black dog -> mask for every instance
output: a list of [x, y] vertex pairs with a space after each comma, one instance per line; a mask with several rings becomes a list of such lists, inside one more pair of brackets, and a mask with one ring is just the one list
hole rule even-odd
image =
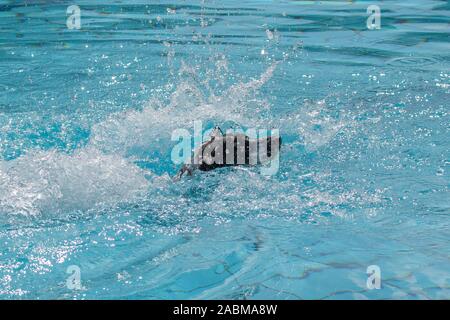
[[195, 150], [192, 163], [183, 165], [183, 166], [175, 177], [176, 180], [180, 179], [186, 172], [190, 175], [197, 169], [201, 171], [208, 171], [228, 166], [251, 165], [263, 164], [269, 161], [278, 154], [281, 144], [281, 137], [270, 137], [259, 139], [252, 139], [243, 134], [223, 134], [220, 128], [216, 127], [211, 135], [210, 140], [204, 143]]

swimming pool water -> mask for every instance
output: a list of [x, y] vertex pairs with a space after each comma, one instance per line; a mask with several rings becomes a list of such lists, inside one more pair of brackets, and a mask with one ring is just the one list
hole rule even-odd
[[[449, 103], [450, 83], [450, 2], [433, 0], [394, 1], [155, 1], [152, 5], [145, 1], [0, 1], [0, 299], [450, 299], [450, 128]], [[179, 128], [192, 129], [197, 119], [206, 127], [279, 128], [283, 139], [278, 174], [267, 178], [257, 168], [225, 169], [194, 175], [175, 184], [171, 179], [179, 167], [171, 162], [172, 131]], [[367, 7], [373, 3], [381, 7], [381, 29], [367, 30]], [[81, 28], [70, 30], [66, 24], [68, 6], [75, 4], [81, 8]], [[369, 289], [367, 267], [375, 265], [381, 269], [381, 289]], [[66, 286], [72, 265], [78, 268], [81, 288]]]

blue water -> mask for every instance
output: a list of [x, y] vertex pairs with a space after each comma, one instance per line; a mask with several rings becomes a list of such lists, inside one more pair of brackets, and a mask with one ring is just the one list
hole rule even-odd
[[[66, 10], [74, 1], [0, 1], [0, 298], [29, 299], [342, 299], [450, 299], [450, 95], [450, 2], [431, 0], [399, 1], [154, 1], [75, 1], [81, 8], [81, 30], [68, 30]], [[206, 127], [279, 128], [283, 139], [278, 174], [268, 177], [260, 174], [259, 168], [225, 169], [199, 174], [174, 184], [171, 179], [179, 167], [171, 161], [172, 131], [182, 127], [192, 131], [194, 120], [201, 120]], [[368, 31], [366, 9], [372, 3], [381, 7], [381, 29]], [[381, 289], [367, 288], [368, 266], [377, 265], [381, 272]], [[67, 287], [68, 266], [79, 267], [81, 288]]]

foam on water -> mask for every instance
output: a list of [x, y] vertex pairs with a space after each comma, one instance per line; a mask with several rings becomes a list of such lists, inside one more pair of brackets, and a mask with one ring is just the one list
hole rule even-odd
[[[25, 155], [13, 160], [0, 162], [0, 212], [17, 215], [32, 215], [81, 211], [86, 211], [99, 206], [112, 206], [121, 202], [130, 202], [138, 196], [142, 198], [152, 193], [151, 185], [157, 177], [149, 168], [141, 168], [135, 163], [144, 161], [156, 168], [164, 167], [167, 171], [168, 155], [174, 142], [170, 142], [171, 132], [178, 128], [192, 128], [194, 121], [199, 120], [209, 123], [221, 124], [228, 121], [243, 127], [269, 128], [278, 125], [283, 127], [282, 133], [296, 141], [301, 137], [307, 150], [313, 151], [329, 142], [349, 122], [338, 117], [332, 117], [324, 101], [306, 103], [292, 113], [268, 120], [264, 120], [264, 114], [270, 107], [270, 101], [260, 97], [260, 89], [271, 79], [279, 62], [274, 62], [260, 76], [245, 82], [239, 81], [217, 92], [211, 89], [211, 81], [223, 81], [224, 74], [219, 75], [218, 70], [207, 71], [211, 78], [199, 81], [199, 69], [182, 64], [179, 82], [170, 94], [167, 103], [162, 97], [154, 96], [140, 109], [115, 113], [105, 120], [93, 125], [87, 145], [75, 149], [72, 153], [55, 150], [30, 151]], [[209, 193], [208, 198], [213, 198], [223, 193], [228, 194], [241, 204], [227, 214], [245, 215], [253, 211], [262, 212], [264, 208], [272, 208], [277, 200], [280, 211], [287, 213], [294, 208], [302, 208], [305, 195], [291, 193], [285, 207], [275, 198], [260, 200], [259, 196], [270, 182], [272, 189], [278, 189], [283, 194], [289, 194], [292, 186], [289, 181], [282, 183], [261, 177], [248, 169], [247, 172], [228, 173], [220, 177], [220, 185], [210, 190], [206, 188], [202, 192]], [[219, 200], [211, 203], [215, 213], [226, 212], [230, 205]], [[159, 182], [164, 181], [163, 189], [169, 187], [167, 172], [161, 172]], [[205, 211], [201, 208], [179, 207], [178, 212]], [[169, 200], [175, 207], [179, 206], [179, 193]], [[162, 197], [152, 204], [157, 207], [166, 202]], [[216, 64], [216, 68], [221, 69], [226, 60], [221, 60], [222, 64]], [[286, 153], [298, 142], [286, 146]], [[249, 187], [242, 191], [243, 179]], [[196, 180], [187, 183], [209, 184]], [[252, 180], [248, 181], [245, 175], [252, 175]]]
[[145, 191], [148, 186], [144, 171], [120, 156], [111, 154], [107, 155], [92, 147], [77, 150], [72, 154], [67, 154], [56, 151], [35, 151], [12, 161], [0, 161], [0, 209], [2, 213], [29, 215], [35, 215], [49, 213], [59, 213], [88, 210], [100, 205], [111, 205], [121, 201], [128, 200]]
[[[86, 146], [77, 149], [72, 153], [65, 153], [57, 150], [43, 151], [30, 151], [25, 155], [11, 161], [0, 161], [0, 212], [14, 214], [35, 215], [41, 213], [69, 212], [78, 210], [85, 211], [101, 204], [111, 205], [130, 199], [148, 188], [150, 172], [139, 168], [133, 162], [139, 155], [155, 151], [170, 151], [170, 136], [173, 129], [191, 124], [195, 120], [203, 120], [216, 119], [216, 121], [233, 119], [240, 122], [244, 122], [237, 106], [242, 107], [271, 76], [275, 68], [275, 63], [259, 78], [246, 83], [231, 86], [225, 95], [226, 99], [213, 96], [205, 97], [201, 95], [200, 90], [193, 82], [187, 80], [180, 83], [171, 95], [169, 104], [165, 105], [155, 97], [143, 107], [141, 111], [130, 111], [114, 114], [106, 120], [93, 126], [90, 139]], [[186, 73], [189, 68], [185, 65], [180, 73]], [[165, 159], [155, 159], [155, 161], [168, 161]]]

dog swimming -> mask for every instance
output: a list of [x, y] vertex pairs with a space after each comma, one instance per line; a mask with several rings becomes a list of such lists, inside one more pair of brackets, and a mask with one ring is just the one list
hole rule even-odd
[[257, 139], [253, 139], [242, 133], [227, 133], [225, 135], [217, 125], [212, 132], [209, 139], [194, 150], [194, 155], [188, 162], [183, 165], [174, 178], [175, 181], [181, 179], [184, 174], [191, 176], [195, 170], [204, 171], [210, 171], [219, 168], [237, 166], [247, 166], [264, 165], [272, 162], [276, 160], [278, 166], [278, 157], [281, 146], [281, 137], [278, 135]]

